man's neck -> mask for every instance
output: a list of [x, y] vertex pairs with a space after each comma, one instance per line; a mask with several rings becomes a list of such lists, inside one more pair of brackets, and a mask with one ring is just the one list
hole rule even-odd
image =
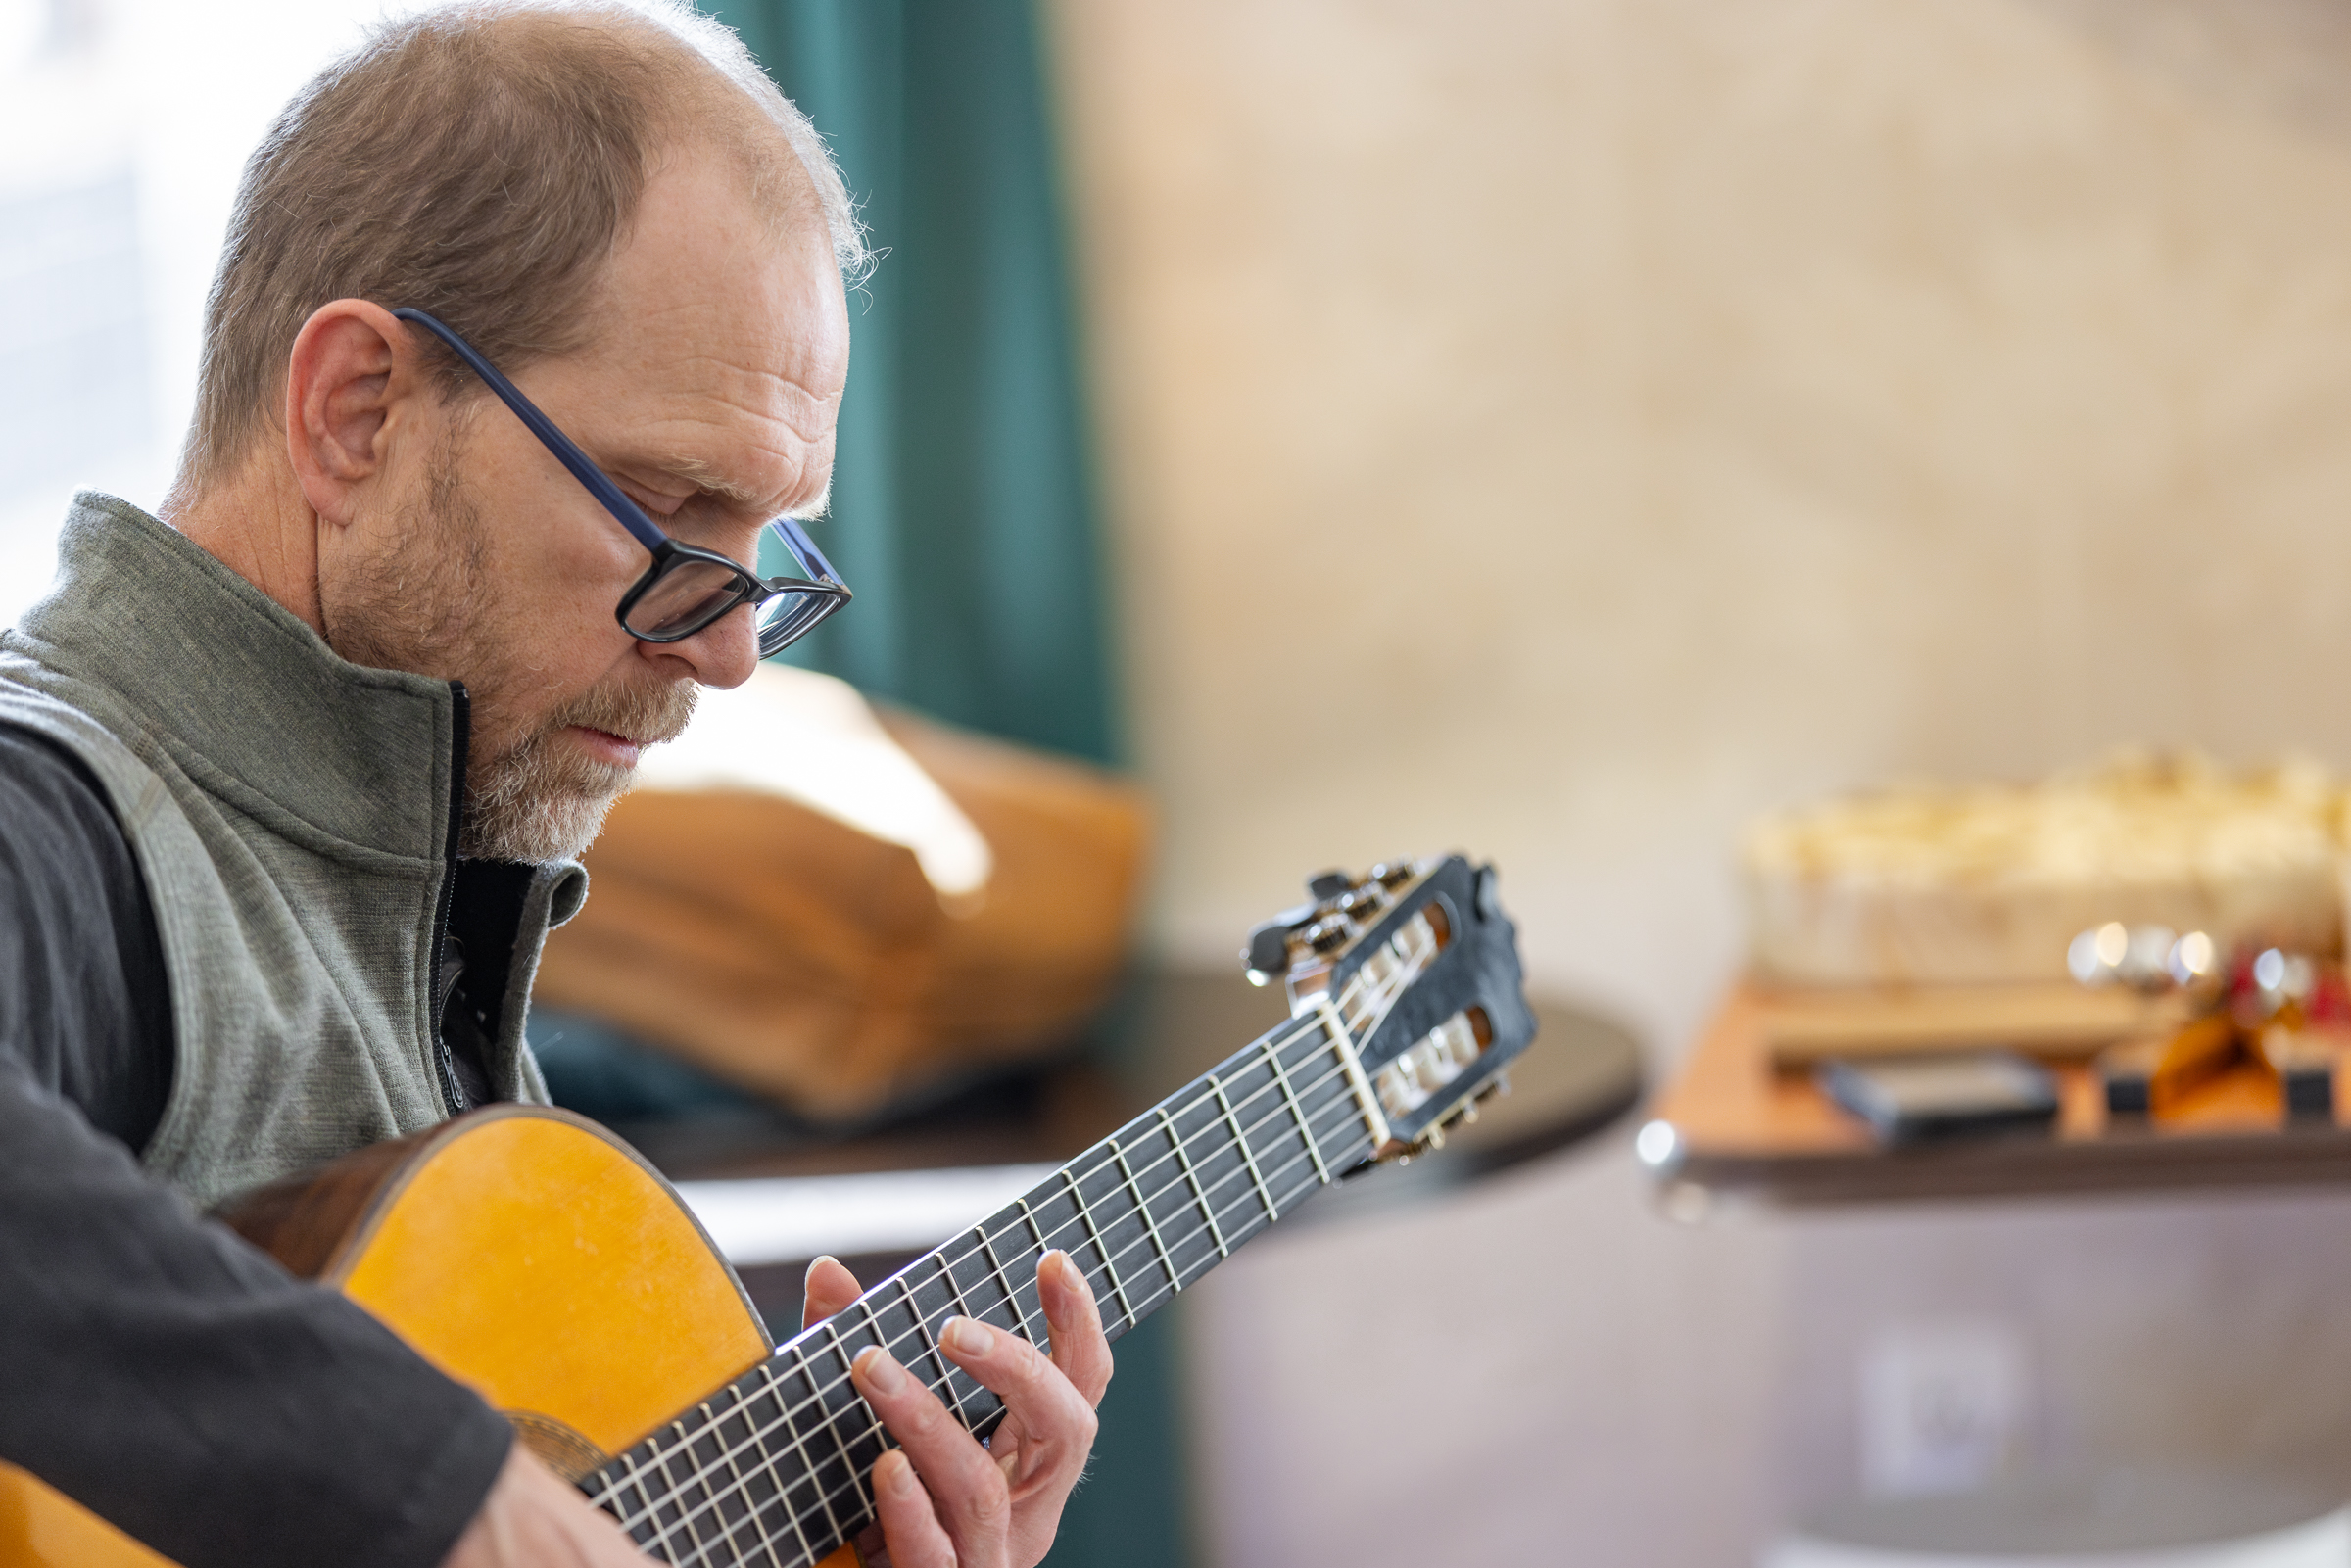
[[257, 460], [227, 478], [196, 491], [176, 485], [158, 514], [162, 520], [206, 550], [316, 632], [325, 635], [318, 584], [318, 520], [293, 477], [279, 466]]

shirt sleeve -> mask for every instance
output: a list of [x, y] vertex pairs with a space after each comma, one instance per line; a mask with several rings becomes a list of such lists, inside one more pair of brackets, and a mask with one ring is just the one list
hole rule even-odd
[[24, 732], [0, 726], [0, 1454], [187, 1568], [429, 1567], [440, 1562], [477, 1509], [507, 1453], [512, 1432], [477, 1396], [442, 1375], [356, 1304], [291, 1275], [139, 1170], [129, 1146], [150, 1134], [170, 1075], [168, 984], [142, 879], [102, 793], [77, 763]]

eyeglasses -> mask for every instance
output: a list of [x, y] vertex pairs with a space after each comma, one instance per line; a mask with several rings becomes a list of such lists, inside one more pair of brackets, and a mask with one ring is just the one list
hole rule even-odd
[[617, 603], [616, 620], [634, 639], [665, 644], [691, 637], [741, 605], [752, 605], [760, 656], [767, 657], [795, 641], [850, 600], [851, 594], [798, 522], [779, 515], [769, 525], [803, 576], [764, 579], [726, 556], [672, 539], [510, 382], [455, 331], [423, 310], [402, 307], [391, 314], [428, 329], [452, 349], [594, 497], [652, 556], [652, 564]]

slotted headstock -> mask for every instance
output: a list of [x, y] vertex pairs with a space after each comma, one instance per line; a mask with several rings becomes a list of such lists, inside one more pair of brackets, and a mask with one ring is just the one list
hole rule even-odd
[[1507, 1088], [1506, 1070], [1533, 1040], [1537, 1024], [1523, 995], [1514, 926], [1501, 908], [1494, 867], [1475, 867], [1460, 855], [1378, 864], [1360, 877], [1329, 871], [1309, 879], [1310, 901], [1256, 927], [1241, 956], [1254, 984], [1283, 981], [1294, 1016], [1319, 1015], [1338, 1039], [1380, 1161], [1442, 1145], [1447, 1128], [1476, 1117], [1478, 1102]]

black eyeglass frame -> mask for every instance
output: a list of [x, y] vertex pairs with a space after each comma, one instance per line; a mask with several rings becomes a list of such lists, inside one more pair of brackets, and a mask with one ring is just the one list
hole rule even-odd
[[[814, 577], [763, 579], [725, 555], [672, 539], [506, 378], [454, 329], [414, 307], [393, 309], [393, 316], [425, 327], [457, 355], [625, 530], [649, 551], [653, 562], [617, 603], [615, 618], [630, 637], [655, 643], [675, 642], [698, 633], [738, 607], [748, 604], [756, 617], [759, 607], [788, 594], [796, 597], [792, 609], [756, 628], [760, 657], [768, 657], [800, 639], [848, 602], [852, 594], [795, 518], [777, 516], [769, 524], [797, 566]], [[714, 607], [683, 627], [645, 632], [629, 624], [629, 612], [666, 576], [695, 563], [726, 569], [733, 579], [713, 596]]]

